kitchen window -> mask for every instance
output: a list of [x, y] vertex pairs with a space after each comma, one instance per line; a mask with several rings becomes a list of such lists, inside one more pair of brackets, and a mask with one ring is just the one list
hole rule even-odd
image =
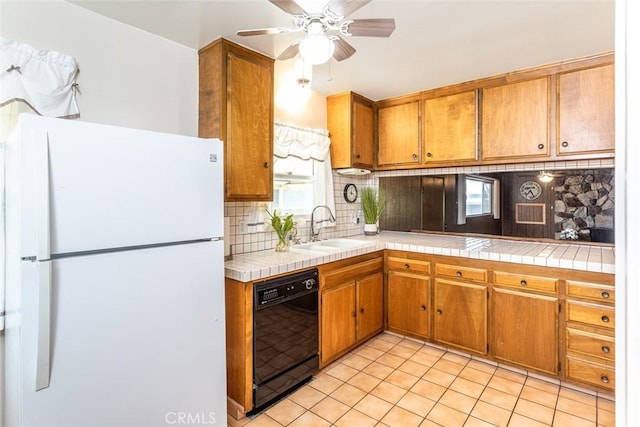
[[335, 203], [333, 199], [333, 182], [329, 150], [330, 142], [327, 131], [301, 128], [284, 124], [276, 123], [274, 127], [274, 199], [270, 208], [285, 213], [292, 213], [296, 215], [309, 215], [316, 205], [327, 205], [335, 213]]

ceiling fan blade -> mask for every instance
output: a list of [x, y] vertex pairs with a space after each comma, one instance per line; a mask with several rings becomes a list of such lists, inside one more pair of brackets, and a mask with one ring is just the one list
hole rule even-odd
[[327, 5], [330, 11], [340, 16], [347, 16], [369, 3], [372, 0], [331, 0]]
[[299, 45], [300, 41], [294, 41], [291, 45], [284, 50], [276, 59], [277, 60], [286, 60], [290, 59], [294, 57], [298, 54], [299, 50]]
[[376, 37], [389, 37], [395, 29], [395, 19], [356, 19], [349, 21], [345, 21], [344, 25], [346, 25], [346, 32], [343, 32], [344, 35]]
[[341, 61], [347, 59], [353, 55], [357, 51], [352, 46], [340, 37], [332, 38], [335, 46], [335, 50], [333, 56], [337, 61]]
[[270, 2], [289, 14], [296, 15], [302, 15], [305, 13], [304, 9], [293, 0], [269, 0]]
[[301, 30], [297, 28], [283, 27], [274, 27], [272, 28], [240, 30], [235, 33], [239, 36], [246, 36], [265, 35], [269, 35], [284, 34], [299, 31]]

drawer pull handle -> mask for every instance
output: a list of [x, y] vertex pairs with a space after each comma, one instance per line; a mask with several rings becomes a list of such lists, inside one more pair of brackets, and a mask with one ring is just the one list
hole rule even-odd
[[604, 290], [601, 294], [602, 297], [606, 299], [608, 299], [610, 296], [611, 295], [607, 292], [605, 291]]
[[607, 346], [602, 346], [601, 351], [602, 349], [602, 352], [606, 354], [609, 353], [610, 353], [610, 348]]
[[544, 144], [538, 144], [538, 149], [542, 150], [544, 148]]
[[458, 277], [462, 277], [463, 273], [460, 271], [456, 271], [456, 276]]
[[606, 375], [602, 375], [600, 379], [601, 379], [601, 382], [606, 384], [609, 383], [609, 379]]
[[608, 323], [610, 319], [609, 318], [608, 316], [604, 315], [601, 318], [602, 322], [607, 323]]
[[442, 315], [442, 310], [440, 309], [439, 308], [436, 312], [437, 315]]
[[406, 269], [410, 269], [410, 264], [406, 263], [404, 265], [405, 270]]
[[432, 153], [431, 152], [427, 152], [426, 156], [427, 154], [427, 157], [432, 157]]
[[421, 305], [421, 311], [426, 311], [426, 306], [425, 305]]
[[527, 286], [527, 281], [525, 280], [521, 280], [520, 283], [521, 286]]

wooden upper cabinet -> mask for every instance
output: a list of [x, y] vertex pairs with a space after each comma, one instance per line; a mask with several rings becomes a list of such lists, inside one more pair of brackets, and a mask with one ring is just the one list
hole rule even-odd
[[327, 97], [327, 124], [331, 140], [331, 159], [333, 168], [341, 168], [358, 167], [372, 170], [374, 163], [374, 118], [373, 101], [352, 92], [348, 92]]
[[416, 165], [421, 163], [420, 107], [419, 100], [396, 105], [379, 107], [377, 111], [378, 119], [378, 148], [377, 165], [381, 167], [407, 165]]
[[475, 90], [458, 94], [423, 100], [423, 119], [424, 139], [423, 144], [425, 153], [423, 161], [429, 163], [472, 160], [477, 160], [476, 130], [477, 126], [477, 95]]
[[506, 159], [539, 158], [548, 157], [550, 153], [549, 146], [550, 141], [549, 128], [550, 93], [549, 76], [536, 79], [487, 88], [483, 89], [482, 112], [482, 160]]
[[602, 66], [558, 74], [557, 79], [557, 154], [562, 155], [595, 152], [609, 152], [614, 150], [614, 67], [612, 63]]
[[268, 57], [223, 39], [219, 39], [199, 50], [199, 136], [207, 138], [219, 138], [224, 142], [225, 192], [225, 201], [270, 201], [273, 197], [273, 160], [274, 60]]

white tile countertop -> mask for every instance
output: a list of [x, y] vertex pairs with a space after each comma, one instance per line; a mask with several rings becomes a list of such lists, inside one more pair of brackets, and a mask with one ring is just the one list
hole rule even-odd
[[449, 235], [400, 232], [383, 232], [377, 236], [352, 236], [348, 238], [365, 242], [362, 246], [325, 253], [299, 251], [277, 252], [273, 249], [236, 255], [229, 261], [225, 262], [225, 277], [244, 282], [256, 281], [274, 275], [286, 273], [383, 249], [390, 249], [449, 256], [571, 269], [594, 272], [615, 273], [614, 247], [580, 244], [521, 241], [474, 236], [470, 237]]

